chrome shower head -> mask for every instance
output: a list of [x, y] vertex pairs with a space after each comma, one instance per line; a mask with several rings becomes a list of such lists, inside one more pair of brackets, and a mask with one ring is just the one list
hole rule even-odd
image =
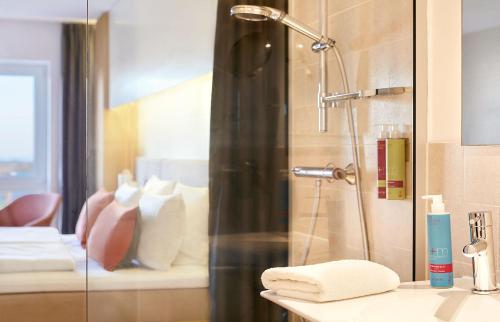
[[239, 19], [256, 22], [264, 21], [271, 19], [282, 23], [296, 31], [312, 39], [322, 45], [320, 49], [326, 49], [335, 45], [335, 41], [315, 30], [311, 28], [280, 10], [271, 7], [250, 5], [236, 5], [231, 8], [230, 13], [233, 16]]
[[231, 8], [230, 12], [231, 16], [235, 16], [236, 18], [249, 21], [265, 21], [269, 19], [269, 18], [278, 21], [287, 14], [282, 11], [269, 7], [264, 6], [246, 5], [236, 5]]

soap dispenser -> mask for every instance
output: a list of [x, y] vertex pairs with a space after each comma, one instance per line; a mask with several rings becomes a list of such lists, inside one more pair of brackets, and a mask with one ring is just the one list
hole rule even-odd
[[427, 214], [428, 257], [431, 287], [442, 288], [448, 288], [453, 287], [452, 245], [451, 242], [451, 234], [450, 213], [445, 211], [445, 206], [443, 202], [442, 195], [428, 195], [421, 198], [432, 200], [431, 212]]

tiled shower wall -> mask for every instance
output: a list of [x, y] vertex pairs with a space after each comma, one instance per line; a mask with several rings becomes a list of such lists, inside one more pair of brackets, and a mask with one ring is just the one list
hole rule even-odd
[[500, 267], [500, 225], [499, 221], [500, 213], [500, 192], [498, 188], [500, 181], [500, 146], [486, 146], [482, 147], [468, 146], [463, 147], [458, 144], [452, 144], [430, 143], [428, 156], [429, 162], [429, 193], [442, 193], [446, 207], [451, 214], [453, 260], [455, 276], [472, 276], [471, 260], [463, 256], [461, 250], [469, 241], [468, 211], [487, 210], [492, 211], [494, 222], [493, 228], [496, 246], [495, 245], [497, 268]]
[[[413, 21], [412, 0], [328, 0], [328, 18], [329, 36], [335, 39], [345, 61], [351, 91], [394, 86], [412, 86], [413, 71]], [[362, 183], [372, 260], [388, 266], [397, 272], [404, 282], [412, 279], [412, 201], [411, 154], [407, 166], [407, 200], [401, 201], [377, 200], [376, 179], [377, 168], [376, 159], [377, 125], [387, 123], [406, 124], [410, 130], [413, 122], [412, 107], [412, 92], [397, 96], [353, 102], [360, 151]], [[290, 144], [290, 166], [325, 166], [330, 162], [342, 168], [352, 161], [352, 157], [346, 112], [344, 108], [330, 109], [328, 117], [329, 132], [318, 133], [316, 103], [319, 57], [310, 51], [311, 41], [295, 32], [290, 31], [290, 110], [289, 126]], [[362, 258], [363, 254], [355, 188], [343, 182], [323, 182], [319, 218], [308, 263], [314, 263], [337, 259]], [[310, 219], [313, 200], [314, 180], [305, 178], [291, 178], [292, 222], [291, 265], [299, 264]], [[290, 15], [318, 29], [319, 9], [319, 0], [290, 0]], [[332, 52], [328, 54], [329, 91], [341, 91], [340, 73]]]

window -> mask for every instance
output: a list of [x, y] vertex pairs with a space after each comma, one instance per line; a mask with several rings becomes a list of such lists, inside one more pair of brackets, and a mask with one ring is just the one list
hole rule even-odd
[[47, 154], [48, 87], [48, 65], [32, 63], [0, 63], [0, 183], [1, 199], [13, 194], [17, 195], [24, 191], [28, 192], [46, 190], [47, 184]]

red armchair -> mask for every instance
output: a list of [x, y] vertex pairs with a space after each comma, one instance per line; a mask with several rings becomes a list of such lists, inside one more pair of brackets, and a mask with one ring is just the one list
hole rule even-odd
[[44, 194], [35, 194], [23, 196], [15, 200], [3, 209], [0, 212], [0, 226], [9, 227], [32, 226], [48, 226], [50, 225], [60, 206], [62, 199], [60, 195], [55, 193], [46, 193]]

